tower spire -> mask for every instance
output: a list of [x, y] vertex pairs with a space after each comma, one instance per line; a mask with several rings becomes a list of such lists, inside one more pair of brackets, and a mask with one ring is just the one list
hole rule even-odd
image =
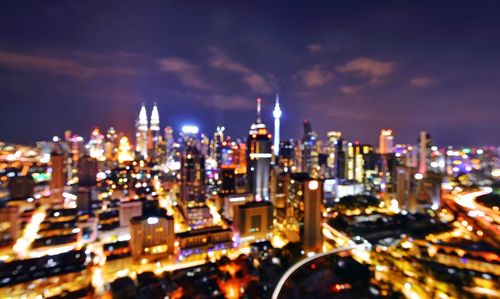
[[273, 151], [276, 157], [279, 156], [279, 152], [280, 134], [280, 118], [282, 114], [279, 103], [279, 94], [276, 94], [275, 105], [273, 112], [273, 116], [275, 121], [274, 124], [274, 134]]
[[153, 130], [159, 130], [159, 124], [160, 124], [158, 108], [155, 102], [152, 110], [150, 122], [151, 128]]
[[261, 123], [261, 98], [257, 98], [257, 123]]

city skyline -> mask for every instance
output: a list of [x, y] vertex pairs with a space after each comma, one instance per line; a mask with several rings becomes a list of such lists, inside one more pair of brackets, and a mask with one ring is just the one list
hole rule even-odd
[[[143, 101], [149, 106], [156, 102], [161, 115], [161, 127], [172, 125], [176, 131], [184, 124], [196, 124], [206, 133], [213, 132], [218, 125], [226, 126], [232, 138], [244, 138], [255, 116], [254, 104], [257, 97], [263, 98], [263, 120], [271, 129], [275, 93], [280, 94], [282, 140], [290, 138], [298, 139], [302, 134], [301, 120], [308, 119], [323, 141], [330, 130], [342, 131], [347, 138], [375, 145], [381, 128], [393, 128], [396, 143], [415, 143], [421, 130], [429, 131], [436, 145], [496, 145], [500, 142], [496, 129], [495, 113], [500, 107], [494, 96], [500, 90], [496, 87], [499, 41], [493, 37], [499, 21], [493, 17], [497, 4], [491, 2], [472, 7], [457, 2], [425, 3], [406, 5], [387, 4], [343, 5], [336, 4], [296, 5], [263, 4], [256, 6], [223, 3], [201, 4], [196, 9], [182, 4], [155, 3], [145, 7], [103, 5], [97, 9], [93, 4], [75, 3], [35, 4], [28, 9], [13, 5], [2, 10], [0, 37], [0, 95], [3, 107], [0, 114], [0, 135], [2, 140], [29, 144], [63, 134], [68, 128], [85, 137], [96, 125], [103, 130], [112, 125], [132, 139], [138, 110]], [[106, 18], [111, 14], [128, 22], [119, 23]]]

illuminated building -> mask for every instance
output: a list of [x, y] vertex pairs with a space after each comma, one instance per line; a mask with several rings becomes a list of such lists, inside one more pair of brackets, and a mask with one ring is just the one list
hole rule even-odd
[[220, 168], [223, 163], [222, 153], [222, 149], [224, 141], [224, 133], [225, 127], [219, 125], [214, 133], [213, 139], [211, 145], [211, 157], [217, 162], [218, 168], [219, 166]]
[[302, 163], [301, 172], [307, 173], [314, 177], [318, 175], [317, 167], [318, 165], [318, 152], [316, 146], [317, 135], [312, 129], [310, 122], [306, 119], [303, 124], [304, 134], [302, 140], [302, 157], [301, 155]]
[[10, 195], [10, 199], [23, 199], [32, 198], [34, 194], [35, 183], [33, 178], [30, 174], [26, 176], [14, 176], [8, 179], [8, 188]]
[[274, 206], [276, 218], [280, 220], [284, 219], [286, 212], [286, 206], [288, 195], [288, 190], [290, 179], [290, 172], [285, 172], [281, 173], [275, 166], [271, 171], [270, 190], [270, 194], [271, 202]]
[[1, 247], [13, 244], [21, 235], [19, 213], [19, 208], [15, 206], [5, 206], [0, 208], [0, 245]]
[[166, 157], [167, 161], [170, 159], [172, 154], [174, 142], [173, 130], [172, 127], [168, 126], [164, 128], [164, 134], [166, 150]]
[[149, 213], [142, 216], [133, 217], [130, 221], [130, 246], [133, 259], [137, 261], [143, 259], [158, 259], [165, 258], [174, 253], [174, 244], [175, 240], [174, 227], [174, 218], [166, 215], [166, 210], [160, 209], [155, 213]]
[[177, 241], [179, 242], [179, 260], [181, 260], [188, 256], [195, 255], [201, 255], [203, 256], [210, 255], [216, 252], [227, 250], [232, 248], [232, 232], [230, 228], [224, 228], [220, 226], [212, 226], [210, 227], [192, 230], [176, 234]]
[[195, 202], [205, 202], [205, 159], [194, 145], [192, 145], [187, 147], [182, 156], [180, 173], [181, 171], [181, 199], [184, 203]]
[[278, 94], [276, 95], [275, 106], [273, 111], [274, 123], [274, 140], [273, 149], [275, 157], [279, 157], [280, 143], [280, 118], [282, 114], [279, 103], [279, 96]]
[[249, 190], [254, 194], [256, 201], [269, 200], [269, 177], [270, 165], [272, 157], [271, 148], [271, 136], [268, 132], [265, 125], [261, 120], [261, 100], [260, 97], [257, 101], [257, 120], [251, 126], [247, 142], [247, 149], [248, 153], [247, 158], [247, 175], [249, 187]]
[[301, 232], [301, 238], [304, 250], [309, 251], [320, 252], [322, 249], [323, 240], [322, 235], [322, 223], [323, 187], [322, 181], [316, 180], [308, 180], [304, 187], [304, 216], [303, 229]]
[[405, 210], [411, 213], [415, 213], [417, 208], [416, 198], [416, 194], [417, 186], [415, 179], [416, 173], [416, 169], [412, 167], [398, 166], [396, 169], [396, 197], [398, 204], [399, 210]]
[[158, 109], [155, 102], [151, 114], [149, 132], [148, 144], [148, 148], [149, 156], [152, 161], [156, 161], [157, 156], [156, 155], [160, 141], [161, 141], [160, 132], [160, 122]]
[[417, 196], [418, 200], [419, 208], [430, 208], [435, 210], [440, 207], [441, 199], [441, 187], [443, 180], [442, 174], [434, 172], [428, 171], [422, 176], [416, 175], [418, 186], [418, 192]]
[[116, 131], [113, 127], [110, 127], [107, 132], [106, 135], [106, 139], [104, 151], [105, 153], [105, 160], [110, 161], [116, 161], [116, 157], [118, 144], [118, 135]]
[[380, 187], [382, 192], [385, 192], [391, 184], [390, 178], [389, 167], [389, 160], [392, 155], [394, 150], [393, 145], [394, 147], [394, 140], [393, 131], [390, 129], [382, 129], [379, 138], [379, 153], [381, 156], [382, 163], [381, 170], [382, 173], [381, 178], [381, 183]]
[[348, 143], [347, 148], [346, 171], [347, 169], [347, 179], [356, 181], [363, 184], [364, 178], [364, 159], [361, 146], [357, 143]]
[[432, 143], [432, 142], [430, 134], [425, 131], [421, 131], [418, 140], [418, 172], [422, 174], [425, 174], [429, 168]]
[[394, 140], [393, 131], [390, 129], [382, 129], [379, 138], [379, 153], [382, 154], [392, 154], [393, 152]]
[[287, 224], [291, 224], [293, 227], [297, 227], [304, 250], [318, 252], [322, 250], [322, 209], [324, 198], [323, 182], [319, 180], [313, 179], [307, 174], [304, 173], [290, 174], [290, 187], [288, 195], [286, 217]]
[[182, 148], [185, 149], [190, 146], [194, 146], [198, 147], [198, 139], [199, 129], [197, 126], [191, 125], [186, 125], [181, 128]]
[[234, 212], [233, 231], [238, 235], [240, 243], [260, 241], [269, 239], [272, 237], [273, 221], [273, 205], [269, 202], [248, 202], [242, 205], [238, 205], [234, 207]]
[[223, 166], [220, 171], [221, 175], [221, 180], [222, 182], [220, 187], [220, 191], [221, 195], [226, 194], [232, 194], [236, 193], [236, 177], [235, 170], [234, 166]]
[[136, 145], [135, 150], [137, 154], [139, 159], [147, 159], [148, 155], [148, 125], [146, 108], [143, 103], [140, 111], [138, 119], [136, 123]]
[[62, 201], [62, 195], [63, 189], [66, 185], [65, 160], [64, 155], [60, 151], [60, 147], [58, 151], [56, 145], [56, 149], [52, 152], [50, 157], [51, 173], [51, 179], [50, 183], [51, 195], [52, 202], [58, 202]]
[[343, 141], [341, 139], [342, 135], [341, 132], [337, 131], [329, 131], [327, 134], [327, 142], [326, 146], [327, 162], [327, 176], [331, 178], [333, 178], [337, 177], [336, 172], [336, 166], [338, 158], [338, 153], [337, 155], [338, 149], [338, 143]]
[[118, 154], [118, 159], [119, 163], [127, 162], [133, 160], [133, 158], [130, 144], [127, 137], [126, 138], [125, 136], [120, 139], [119, 143]]
[[105, 158], [104, 154], [105, 150], [104, 146], [104, 136], [103, 136], [98, 128], [95, 128], [92, 132], [90, 139], [89, 146], [89, 156], [98, 160], [103, 161]]
[[223, 216], [227, 219], [231, 221], [234, 219], [234, 208], [235, 206], [244, 204], [247, 202], [253, 201], [253, 195], [249, 193], [245, 194], [236, 194], [224, 196], [222, 199], [223, 201]]
[[295, 167], [295, 148], [293, 140], [288, 140], [290, 141], [282, 141], [280, 144], [280, 153], [278, 161], [278, 164], [280, 171], [285, 172], [291, 172], [293, 167]]

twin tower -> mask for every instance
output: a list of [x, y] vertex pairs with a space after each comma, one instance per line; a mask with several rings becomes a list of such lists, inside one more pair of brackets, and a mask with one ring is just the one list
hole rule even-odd
[[136, 155], [138, 155], [140, 159], [144, 159], [153, 158], [157, 149], [159, 140], [160, 132], [160, 124], [159, 113], [155, 102], [152, 110], [149, 125], [148, 124], [147, 112], [144, 104], [142, 105], [136, 125]]

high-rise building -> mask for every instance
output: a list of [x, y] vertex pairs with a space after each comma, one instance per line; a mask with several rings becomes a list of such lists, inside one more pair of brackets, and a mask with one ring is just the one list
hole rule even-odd
[[280, 120], [282, 113], [279, 103], [279, 94], [276, 95], [275, 106], [273, 111], [274, 123], [274, 139], [273, 150], [276, 158], [277, 160], [279, 156], [280, 146]]
[[329, 131], [327, 134], [327, 142], [326, 146], [327, 162], [327, 177], [331, 178], [335, 178], [336, 176], [336, 162], [338, 159], [337, 149], [338, 147], [338, 143], [341, 139], [342, 135], [340, 131]]
[[301, 172], [307, 173], [315, 178], [318, 175], [319, 155], [317, 143], [317, 134], [313, 130], [311, 124], [307, 119], [303, 122], [304, 134], [302, 140], [302, 163]]
[[318, 252], [322, 250], [322, 209], [324, 197], [323, 182], [312, 178], [305, 173], [290, 174], [289, 188], [286, 211], [286, 222], [293, 227], [298, 227], [298, 231], [304, 250]]
[[308, 251], [320, 252], [322, 249], [323, 238], [322, 237], [322, 216], [323, 194], [323, 183], [319, 180], [309, 180], [305, 186], [304, 191], [304, 221], [302, 239], [304, 249]]
[[60, 147], [56, 146], [55, 150], [51, 154], [50, 160], [51, 170], [51, 179], [50, 183], [51, 195], [51, 201], [54, 203], [58, 203], [62, 202], [62, 194], [63, 190], [66, 185], [65, 160], [64, 154], [62, 153]]
[[382, 154], [391, 154], [393, 153], [394, 141], [393, 131], [390, 129], [382, 129], [379, 138], [379, 153]]
[[167, 216], [166, 211], [160, 208], [157, 213], [147, 213], [141, 216], [136, 216], [131, 219], [129, 228], [131, 237], [130, 244], [133, 260], [148, 259], [158, 259], [165, 258], [174, 253], [174, 244], [175, 240], [174, 227], [174, 220], [172, 216]]
[[190, 202], [205, 202], [205, 158], [200, 153], [196, 146], [190, 144], [186, 149], [181, 158], [181, 200], [186, 204]]
[[223, 166], [221, 169], [221, 180], [222, 182], [220, 188], [220, 193], [225, 195], [232, 194], [236, 193], [236, 180], [235, 167], [231, 165], [227, 166]]
[[398, 202], [398, 206], [400, 210], [405, 210], [411, 213], [415, 213], [417, 208], [416, 203], [416, 184], [415, 179], [416, 169], [412, 167], [402, 166], [398, 166], [396, 169], [396, 198]]
[[78, 171], [79, 185], [82, 186], [91, 186], [96, 184], [96, 178], [98, 171], [98, 162], [96, 159], [86, 155], [79, 160], [78, 167]]
[[270, 165], [272, 157], [271, 148], [271, 134], [268, 134], [266, 126], [261, 120], [261, 101], [260, 97], [257, 101], [257, 120], [251, 126], [247, 142], [247, 149], [248, 153], [247, 160], [247, 177], [250, 191], [254, 194], [256, 201], [269, 200], [269, 179]]
[[225, 127], [219, 125], [214, 133], [213, 139], [211, 143], [211, 157], [217, 162], [217, 166], [220, 167], [223, 163], [223, 152], [222, 154], [224, 139], [224, 135]]
[[143, 103], [140, 111], [138, 119], [136, 123], [136, 146], [135, 148], [138, 159], [147, 159], [148, 155], [148, 124], [146, 108]]
[[152, 110], [151, 114], [149, 132], [149, 142], [148, 146], [149, 156], [151, 160], [157, 162], [156, 159], [158, 158], [156, 154], [161, 140], [160, 133], [160, 121], [158, 109], [156, 103], [155, 103]]
[[431, 151], [432, 143], [432, 142], [430, 134], [425, 131], [421, 131], [419, 136], [418, 143], [418, 169], [419, 173], [424, 174], [426, 173], [429, 168]]
[[105, 141], [106, 139], [105, 146], [105, 159], [108, 161], [116, 161], [117, 156], [118, 142], [118, 135], [116, 131], [113, 127], [111, 127], [107, 130]]
[[364, 159], [361, 146], [358, 142], [353, 143], [348, 143], [347, 148], [346, 171], [347, 169], [347, 179], [359, 182], [359, 183], [363, 183], [364, 179]]
[[269, 239], [272, 237], [273, 221], [273, 205], [269, 202], [248, 202], [244, 204], [235, 206], [233, 227], [233, 231], [238, 234], [240, 242], [254, 242]]
[[103, 161], [105, 158], [105, 146], [104, 137], [98, 128], [95, 128], [92, 132], [90, 137], [89, 146], [89, 156], [98, 160]]

